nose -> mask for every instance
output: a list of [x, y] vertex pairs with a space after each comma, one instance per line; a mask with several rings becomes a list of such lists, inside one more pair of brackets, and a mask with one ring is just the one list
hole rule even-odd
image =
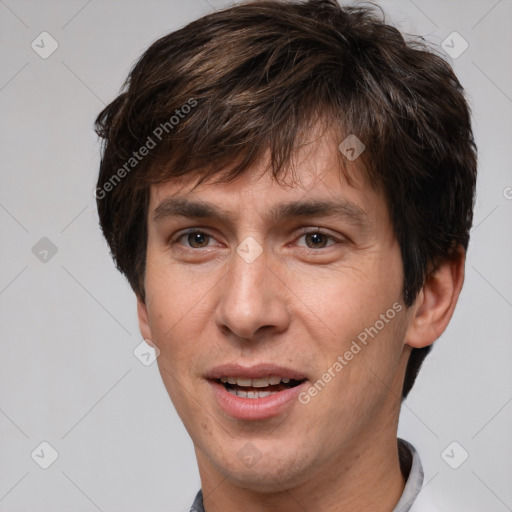
[[280, 333], [286, 330], [290, 322], [290, 314], [286, 297], [289, 291], [283, 284], [283, 276], [279, 275], [275, 268], [269, 268], [266, 253], [262, 252], [254, 261], [247, 261], [237, 253], [233, 254], [229, 270], [222, 282], [218, 307], [216, 313], [216, 323], [219, 329], [226, 335], [236, 340], [255, 341], [272, 333]]

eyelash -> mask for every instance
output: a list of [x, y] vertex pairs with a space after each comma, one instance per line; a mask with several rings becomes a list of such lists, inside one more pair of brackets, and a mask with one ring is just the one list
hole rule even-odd
[[[198, 228], [191, 228], [180, 233], [171, 243], [172, 246], [178, 244], [179, 240], [185, 236], [191, 234], [200, 233], [205, 235], [211, 238], [214, 238], [214, 236], [203, 230]], [[304, 227], [299, 238], [311, 234], [319, 234], [326, 237], [331, 240], [338, 243], [342, 243], [342, 240], [339, 240], [332, 235], [319, 229], [312, 230], [308, 230]], [[323, 247], [317, 249], [305, 247], [301, 247], [302, 251], [310, 253], [314, 252], [316, 253], [335, 244], [333, 244]], [[201, 248], [197, 248], [185, 247], [185, 250], [188, 250], [196, 252], [202, 249], [206, 249], [208, 246]]]

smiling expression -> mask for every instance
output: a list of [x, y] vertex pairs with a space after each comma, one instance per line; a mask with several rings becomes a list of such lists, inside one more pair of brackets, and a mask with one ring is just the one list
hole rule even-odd
[[299, 393], [310, 389], [352, 345], [360, 333], [371, 327], [396, 303], [402, 303], [403, 267], [384, 196], [369, 186], [354, 162], [349, 165], [354, 178], [348, 183], [339, 167], [335, 140], [325, 135], [298, 152], [299, 180], [279, 183], [267, 172], [262, 172], [264, 161], [229, 183], [204, 183], [193, 189], [196, 180], [191, 176], [152, 187], [150, 194], [144, 304], [138, 303], [141, 333], [160, 349], [158, 364], [165, 385], [175, 407], [193, 441], [201, 471], [230, 477], [243, 487], [271, 491], [297, 485], [327, 469], [351, 464], [360, 454], [396, 428], [402, 383], [408, 354], [403, 345], [409, 317], [405, 307], [344, 365], [306, 405], [298, 400]]

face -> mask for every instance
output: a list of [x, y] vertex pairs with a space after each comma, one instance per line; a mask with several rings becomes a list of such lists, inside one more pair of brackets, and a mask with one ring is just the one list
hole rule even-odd
[[164, 183], [151, 189], [148, 219], [148, 238], [145, 282], [146, 304], [138, 303], [141, 333], [159, 348], [158, 366], [168, 393], [194, 443], [201, 475], [224, 477], [245, 488], [270, 492], [297, 485], [358, 458], [361, 452], [391, 434], [395, 437], [402, 383], [408, 354], [403, 345], [409, 319], [401, 298], [403, 271], [399, 247], [394, 235], [384, 197], [368, 185], [354, 160], [348, 168], [353, 178], [348, 184], [339, 167], [336, 139], [325, 135], [298, 151], [293, 176], [277, 182], [265, 169], [264, 161], [231, 183], [206, 182], [192, 190], [197, 178]]

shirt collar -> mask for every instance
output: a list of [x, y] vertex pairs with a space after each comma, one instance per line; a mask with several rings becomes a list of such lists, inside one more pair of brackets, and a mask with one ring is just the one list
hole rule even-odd
[[[406, 483], [402, 494], [399, 501], [392, 512], [408, 512], [411, 508], [419, 493], [422, 487], [424, 478], [424, 474], [420, 458], [415, 448], [405, 440], [398, 438], [398, 443], [401, 469], [406, 479]], [[407, 466], [411, 467], [408, 470]]]
[[[421, 462], [418, 454], [414, 447], [408, 442], [400, 438], [397, 439], [398, 445], [399, 455], [401, 471], [406, 479], [406, 483], [402, 494], [399, 501], [392, 512], [409, 512], [421, 489], [424, 478], [424, 474]], [[202, 488], [197, 494], [189, 512], [205, 512], [203, 502]]]

